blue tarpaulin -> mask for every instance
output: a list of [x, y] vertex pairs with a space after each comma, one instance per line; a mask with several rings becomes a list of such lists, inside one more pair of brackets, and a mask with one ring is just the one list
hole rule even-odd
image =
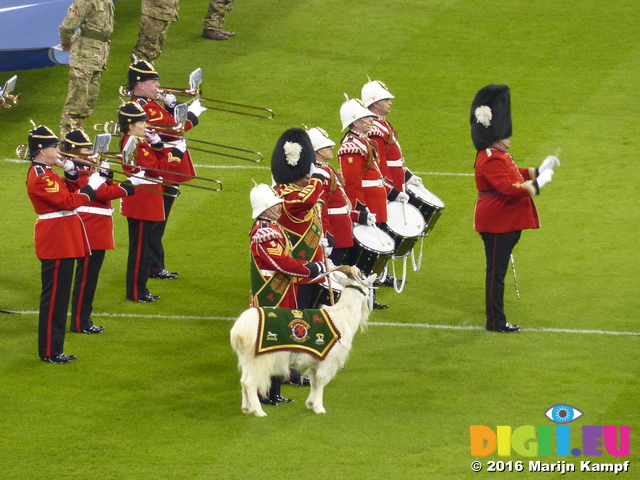
[[69, 53], [53, 48], [60, 43], [58, 28], [65, 17], [67, 10], [74, 0], [0, 0], [0, 71], [12, 71], [32, 69], [59, 64], [69, 64]]

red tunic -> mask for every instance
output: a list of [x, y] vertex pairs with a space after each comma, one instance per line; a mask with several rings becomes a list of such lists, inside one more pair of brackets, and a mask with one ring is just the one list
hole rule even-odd
[[[161, 221], [165, 220], [164, 202], [162, 194], [163, 186], [146, 181], [141, 186], [145, 188], [136, 188], [136, 194], [130, 197], [125, 197], [121, 199], [121, 214], [127, 217], [139, 220], [150, 221]], [[123, 165], [123, 171], [130, 173], [138, 173], [141, 169], [145, 171], [145, 177], [161, 179], [164, 174], [151, 170], [145, 170], [145, 167], [155, 168], [163, 170], [167, 169], [166, 163], [167, 155], [162, 151], [156, 151], [151, 148], [149, 144], [140, 140], [137, 144], [137, 154], [136, 167], [132, 167]], [[127, 142], [128, 136], [123, 137], [123, 145]]]
[[71, 193], [62, 178], [50, 166], [34, 163], [29, 170], [27, 180], [27, 193], [32, 202], [35, 212], [41, 217], [36, 221], [34, 234], [36, 254], [39, 259], [55, 259], [84, 257], [90, 253], [89, 244], [82, 221], [75, 211], [80, 206], [89, 204], [91, 199], [88, 193]]
[[322, 209], [322, 223], [324, 232], [330, 234], [334, 240], [334, 248], [342, 248], [351, 247], [353, 243], [351, 213], [352, 208], [343, 186], [343, 180], [340, 174], [332, 166], [327, 164], [318, 168], [325, 178], [323, 185], [323, 195], [326, 200]]
[[478, 198], [475, 205], [474, 220], [474, 229], [479, 232], [494, 233], [503, 233], [528, 229], [540, 228], [540, 224], [538, 214], [532, 198], [537, 192], [532, 180], [535, 180], [536, 169], [518, 168], [509, 154], [488, 148], [477, 153], [475, 168], [475, 179], [478, 192]]
[[[113, 220], [112, 215], [111, 200], [127, 196], [127, 191], [117, 183], [107, 180], [96, 192], [96, 198], [87, 205], [78, 208], [78, 213], [84, 224], [91, 250], [115, 250]], [[77, 182], [79, 189], [87, 184], [89, 178], [94, 171], [88, 170], [78, 170], [79, 177]]]
[[380, 158], [380, 168], [384, 176], [388, 178], [393, 184], [394, 188], [404, 192], [403, 188], [405, 181], [405, 173], [404, 160], [395, 128], [383, 117], [379, 117], [375, 119], [372, 127], [368, 133], [368, 137], [376, 143]]
[[[160, 127], [177, 124], [174, 117], [164, 106], [151, 99], [147, 98], [134, 97], [132, 100], [140, 104], [149, 118], [147, 123], [158, 132], [164, 142], [175, 142], [180, 139], [172, 135], [170, 129]], [[170, 156], [167, 169], [179, 173], [194, 176], [196, 175], [195, 169], [188, 148], [184, 153], [182, 159]], [[178, 183], [192, 180], [190, 178], [169, 173], [164, 175], [165, 179], [171, 183]], [[194, 125], [191, 120], [187, 120], [183, 125], [185, 132], [191, 129]], [[175, 147], [171, 144], [167, 143], [165, 150], [167, 154]]]
[[312, 273], [306, 266], [308, 262], [291, 257], [291, 245], [286, 234], [277, 223], [262, 219], [256, 219], [250, 234], [252, 260], [260, 271], [261, 280], [252, 279], [252, 289], [251, 306], [279, 306], [285, 308], [296, 308], [297, 304], [293, 281], [289, 286], [280, 303], [272, 305], [255, 305], [254, 296], [265, 283], [273, 276], [274, 272], [278, 272], [289, 277], [308, 277]]
[[375, 145], [366, 138], [362, 138], [349, 131], [342, 141], [338, 154], [342, 174], [345, 181], [345, 190], [351, 204], [355, 206], [358, 202], [368, 207], [369, 211], [376, 214], [376, 222], [387, 222], [386, 202], [387, 198], [387, 190], [379, 165], [379, 160]]

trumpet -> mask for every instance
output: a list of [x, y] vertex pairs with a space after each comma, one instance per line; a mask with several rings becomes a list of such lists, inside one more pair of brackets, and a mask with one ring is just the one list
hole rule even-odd
[[[165, 87], [158, 90], [157, 99], [164, 100], [165, 94], [170, 93], [177, 96], [188, 97], [194, 100], [199, 99], [203, 105], [208, 109], [270, 120], [274, 119], [274, 113], [271, 109], [243, 104], [201, 97], [201, 91], [199, 88], [193, 89], [187, 89], [167, 88]], [[131, 96], [132, 93], [125, 84], [118, 89], [121, 96]], [[208, 105], [205, 103], [211, 103], [227, 105], [234, 107], [239, 107], [236, 109], [224, 108]], [[264, 113], [252, 113], [243, 110], [259, 111]]]
[[[153, 125], [153, 129], [147, 131], [158, 130], [158, 134], [178, 140], [182, 140], [204, 144], [235, 151], [244, 152], [252, 154], [256, 158], [234, 155], [229, 153], [219, 152], [191, 146], [187, 147], [191, 150], [200, 151], [206, 153], [249, 161], [256, 163], [260, 163], [263, 159], [263, 155], [259, 152], [197, 139], [183, 136], [185, 132], [183, 123], [160, 125]], [[95, 124], [94, 129], [99, 132], [108, 133], [115, 136], [123, 135], [120, 131], [119, 126], [116, 121], [109, 121], [102, 124]]]

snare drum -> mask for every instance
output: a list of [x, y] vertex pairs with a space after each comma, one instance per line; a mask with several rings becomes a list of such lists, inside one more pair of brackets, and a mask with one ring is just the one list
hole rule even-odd
[[[331, 306], [331, 299], [327, 280], [326, 279], [321, 283], [319, 284], [321, 288], [320, 289], [310, 308], [315, 309], [319, 309], [322, 305], [327, 306]], [[343, 287], [341, 284], [333, 280], [331, 283], [333, 294], [335, 304], [340, 297]]]
[[348, 265], [355, 265], [367, 275], [375, 272], [379, 277], [384, 269], [394, 250], [394, 241], [389, 235], [377, 227], [364, 225], [355, 225], [353, 229], [354, 245], [347, 250], [343, 264]]
[[409, 203], [417, 208], [423, 216], [425, 223], [425, 229], [422, 236], [427, 236], [432, 229], [442, 213], [446, 205], [436, 196], [422, 186], [410, 185], [406, 185], [406, 191], [410, 198]]
[[409, 254], [415, 244], [425, 229], [425, 222], [421, 213], [417, 208], [410, 204], [399, 201], [394, 201], [387, 204], [387, 214], [388, 218], [387, 222], [382, 224], [382, 228], [394, 239], [395, 244], [394, 257], [403, 257]]

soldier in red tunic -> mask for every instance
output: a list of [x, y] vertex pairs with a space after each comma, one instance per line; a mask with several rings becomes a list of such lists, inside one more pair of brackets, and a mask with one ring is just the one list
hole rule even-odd
[[[137, 102], [144, 110], [148, 117], [147, 122], [148, 127], [154, 129], [164, 143], [164, 149], [167, 154], [175, 147], [186, 148], [186, 143], [181, 140], [173, 127], [179, 127], [173, 115], [177, 102], [176, 97], [171, 94], [165, 94], [162, 101], [158, 99], [160, 90], [159, 75], [151, 63], [143, 60], [130, 65], [128, 73], [128, 82], [129, 88], [132, 93], [132, 101]], [[179, 184], [192, 179], [180, 175], [164, 174], [164, 180], [169, 183], [164, 188], [165, 193], [164, 200], [165, 220], [161, 221], [154, 225], [150, 233], [149, 248], [149, 277], [156, 279], [174, 279], [178, 277], [178, 272], [170, 272], [165, 268], [164, 249], [162, 243], [167, 221], [173, 204], [179, 193]], [[195, 176], [196, 172], [188, 148], [181, 158], [175, 157], [169, 161], [168, 169], [177, 173]], [[185, 132], [198, 125], [198, 117], [205, 110], [197, 99], [189, 107], [188, 118], [181, 127]]]
[[475, 180], [478, 191], [474, 215], [474, 229], [479, 232], [484, 242], [486, 259], [486, 330], [507, 333], [520, 332], [520, 327], [507, 322], [504, 312], [504, 280], [513, 249], [519, 240], [522, 230], [540, 228], [539, 218], [532, 197], [539, 194], [539, 189], [552, 180], [553, 168], [561, 164], [555, 156], [547, 156], [539, 168], [518, 168], [509, 153], [512, 131], [509, 88], [505, 85], [489, 85], [478, 91], [472, 103], [470, 115], [471, 137], [477, 152], [475, 164]]
[[152, 137], [151, 144], [146, 141], [147, 115], [137, 102], [129, 102], [120, 107], [118, 114], [120, 129], [124, 134], [121, 145], [125, 145], [131, 136], [135, 137], [137, 144], [136, 166], [123, 165], [123, 169], [126, 173], [135, 174], [145, 171], [145, 178], [141, 183], [145, 189], [139, 189], [134, 196], [121, 198], [121, 213], [128, 219], [129, 235], [129, 246], [126, 296], [128, 300], [146, 303], [157, 301], [160, 297], [151, 294], [147, 287], [149, 264], [149, 245], [151, 233], [157, 228], [157, 223], [165, 220], [164, 202], [162, 197], [163, 187], [156, 182], [162, 181], [162, 173], [153, 169], [168, 170], [173, 158], [180, 158], [184, 152], [179, 146], [173, 148], [169, 153], [165, 152], [164, 146], [157, 135]]
[[368, 139], [367, 135], [373, 124], [375, 115], [365, 107], [359, 99], [350, 99], [343, 104], [340, 111], [343, 129], [350, 129], [343, 138], [338, 153], [341, 171], [345, 182], [345, 190], [352, 205], [359, 210], [361, 205], [367, 208], [370, 213], [375, 214], [377, 223], [383, 223], [387, 221], [387, 201], [399, 200], [406, 201], [410, 198], [407, 194], [394, 188], [389, 180], [384, 177], [380, 167], [378, 150], [374, 142]]
[[[292, 246], [292, 258], [309, 262], [324, 262], [323, 247], [327, 245], [323, 240], [323, 235], [320, 214], [323, 202], [323, 176], [314, 165], [315, 153], [308, 134], [302, 128], [291, 128], [283, 133], [277, 142], [272, 155], [271, 169], [273, 178], [276, 184], [275, 190], [279, 197], [283, 199], [282, 214], [278, 222], [288, 236]], [[318, 296], [320, 284], [312, 278], [299, 280], [295, 285], [298, 308], [304, 309], [311, 308], [313, 301]]]
[[397, 190], [405, 192], [404, 184], [422, 185], [422, 179], [411, 172], [405, 165], [405, 160], [402, 153], [395, 128], [385, 117], [391, 110], [393, 96], [381, 81], [370, 81], [362, 87], [361, 96], [364, 105], [376, 116], [371, 128], [368, 133], [368, 137], [376, 143], [380, 159], [380, 167], [384, 176], [390, 179], [393, 185]]
[[[111, 200], [134, 194], [133, 182], [137, 182], [137, 177], [122, 183], [112, 182], [113, 173], [105, 170], [106, 182], [96, 193], [96, 198], [87, 205], [76, 208], [78, 213], [83, 222], [90, 246], [90, 253], [84, 257], [78, 258], [72, 298], [72, 312], [71, 331], [76, 333], [95, 334], [101, 334], [104, 328], [93, 323], [91, 315], [100, 272], [105, 256], [105, 251], [115, 249]], [[66, 153], [87, 156], [93, 155], [93, 146], [91, 141], [83, 130], [73, 130], [66, 135], [61, 145], [62, 155]], [[94, 170], [91, 166], [78, 166], [76, 188], [80, 189], [86, 185]], [[108, 162], [103, 162], [103, 166], [108, 169]]]
[[[40, 126], [29, 132], [28, 140], [29, 152], [32, 161], [27, 178], [27, 192], [38, 218], [35, 227], [35, 244], [36, 254], [41, 262], [42, 291], [40, 302], [38, 340], [39, 356], [43, 361], [58, 364], [66, 364], [75, 359], [75, 355], [65, 355], [63, 351], [68, 309], [75, 259], [89, 255], [89, 245], [82, 221], [76, 212], [77, 208], [88, 204], [96, 198], [96, 190], [104, 183], [105, 178], [95, 173], [90, 176], [85, 186], [73, 193], [67, 188], [67, 182], [53, 170], [52, 165], [62, 165], [58, 158], [59, 150], [59, 140], [50, 129], [44, 126]], [[72, 167], [66, 166], [73, 178]]]

